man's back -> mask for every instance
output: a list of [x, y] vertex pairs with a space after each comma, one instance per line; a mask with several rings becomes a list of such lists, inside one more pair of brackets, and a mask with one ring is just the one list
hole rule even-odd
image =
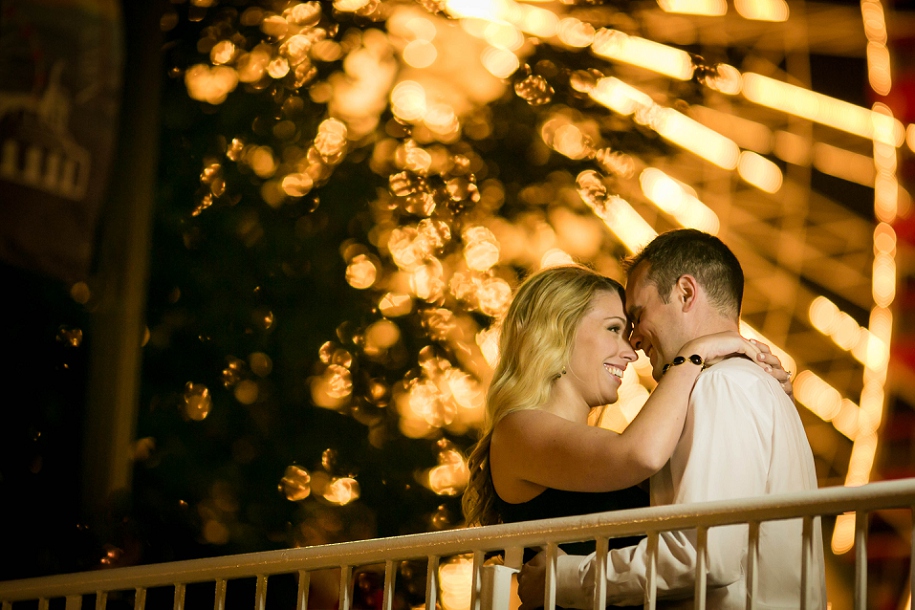
[[[683, 434], [670, 462], [651, 480], [652, 504], [680, 504], [813, 490], [817, 487], [812, 454], [796, 408], [774, 380], [748, 360], [733, 357], [705, 371], [696, 382]], [[798, 607], [800, 598], [801, 558], [801, 520], [764, 522], [760, 528], [757, 608]], [[708, 591], [708, 608], [744, 608], [746, 602], [747, 526], [733, 526], [709, 529], [709, 584], [719, 586]], [[821, 531], [818, 519], [814, 529], [814, 550], [808, 590], [808, 608], [818, 608], [826, 606]], [[664, 566], [659, 564], [660, 577], [664, 578]], [[670, 589], [680, 589], [670, 581]]]

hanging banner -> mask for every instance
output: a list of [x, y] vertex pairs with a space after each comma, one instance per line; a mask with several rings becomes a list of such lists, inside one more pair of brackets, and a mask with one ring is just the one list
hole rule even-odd
[[0, 0], [0, 191], [0, 261], [69, 281], [84, 278], [89, 271], [98, 216], [107, 188], [117, 128], [124, 58], [123, 28], [119, 0]]

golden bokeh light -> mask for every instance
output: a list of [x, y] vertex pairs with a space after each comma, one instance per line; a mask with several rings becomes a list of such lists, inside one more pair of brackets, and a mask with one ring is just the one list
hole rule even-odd
[[190, 420], [200, 421], [204, 419], [210, 414], [212, 407], [212, 400], [208, 388], [204, 385], [199, 383], [187, 382], [184, 388], [183, 396], [184, 412]]
[[775, 193], [779, 191], [782, 185], [783, 177], [781, 170], [776, 164], [762, 156], [751, 151], [741, 151], [738, 163], [738, 174], [748, 183], [768, 193]]
[[790, 13], [788, 5], [784, 0], [735, 0], [734, 5], [737, 12], [746, 19], [763, 21], [778, 22], [787, 21]]
[[311, 476], [307, 470], [296, 465], [290, 465], [286, 469], [279, 486], [281, 491], [289, 501], [298, 501], [303, 500], [311, 495]]
[[658, 0], [658, 4], [665, 12], [697, 15], [716, 16], [726, 15], [728, 8], [726, 0]]
[[353, 478], [349, 477], [333, 478], [323, 492], [323, 498], [330, 503], [337, 505], [346, 505], [358, 499], [361, 493], [359, 483]]
[[618, 30], [604, 28], [597, 31], [591, 47], [592, 52], [601, 57], [641, 67], [678, 80], [686, 81], [692, 79], [694, 68], [690, 56], [685, 51], [636, 36], [630, 36]]

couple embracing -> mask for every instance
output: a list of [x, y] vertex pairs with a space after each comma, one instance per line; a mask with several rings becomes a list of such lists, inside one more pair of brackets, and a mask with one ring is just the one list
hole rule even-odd
[[[812, 453], [791, 395], [790, 375], [765, 345], [740, 337], [738, 327], [744, 280], [738, 259], [716, 236], [685, 228], [662, 234], [626, 263], [627, 287], [581, 266], [552, 267], [532, 275], [520, 287], [502, 325], [499, 360], [487, 397], [487, 418], [483, 433], [470, 457], [471, 480], [463, 500], [468, 524], [495, 524], [641, 507], [649, 503], [641, 482], [649, 480], [650, 505], [680, 504], [813, 490], [817, 487]], [[803, 595], [809, 608], [826, 608], [820, 522], [815, 520], [811, 587], [801, 592], [801, 520], [771, 521], [760, 525], [756, 608], [798, 608]], [[707, 542], [707, 605], [714, 610], [746, 607], [747, 525], [709, 528]], [[658, 593], [662, 607], [691, 607], [697, 558], [695, 530], [662, 533], [658, 547]], [[635, 350], [644, 351], [658, 384], [638, 415], [622, 434], [586, 425], [591, 408], [616, 402], [623, 372], [637, 357]], [[647, 539], [611, 539], [607, 568], [607, 604], [641, 605], [647, 581]], [[557, 565], [557, 606], [569, 608], [591, 608], [595, 583], [594, 552], [564, 546]], [[526, 563], [518, 579], [523, 609], [541, 607], [544, 597], [544, 558], [542, 553]]]

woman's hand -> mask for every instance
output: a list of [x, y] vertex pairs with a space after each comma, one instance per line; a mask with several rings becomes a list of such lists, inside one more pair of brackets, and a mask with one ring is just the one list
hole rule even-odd
[[680, 350], [679, 355], [687, 357], [693, 354], [701, 355], [706, 366], [711, 366], [733, 355], [745, 355], [778, 381], [784, 391], [793, 399], [793, 389], [790, 379], [791, 373], [784, 369], [778, 357], [772, 353], [768, 345], [753, 339], [747, 339], [743, 337], [736, 331], [725, 331], [700, 337], [689, 342]]

